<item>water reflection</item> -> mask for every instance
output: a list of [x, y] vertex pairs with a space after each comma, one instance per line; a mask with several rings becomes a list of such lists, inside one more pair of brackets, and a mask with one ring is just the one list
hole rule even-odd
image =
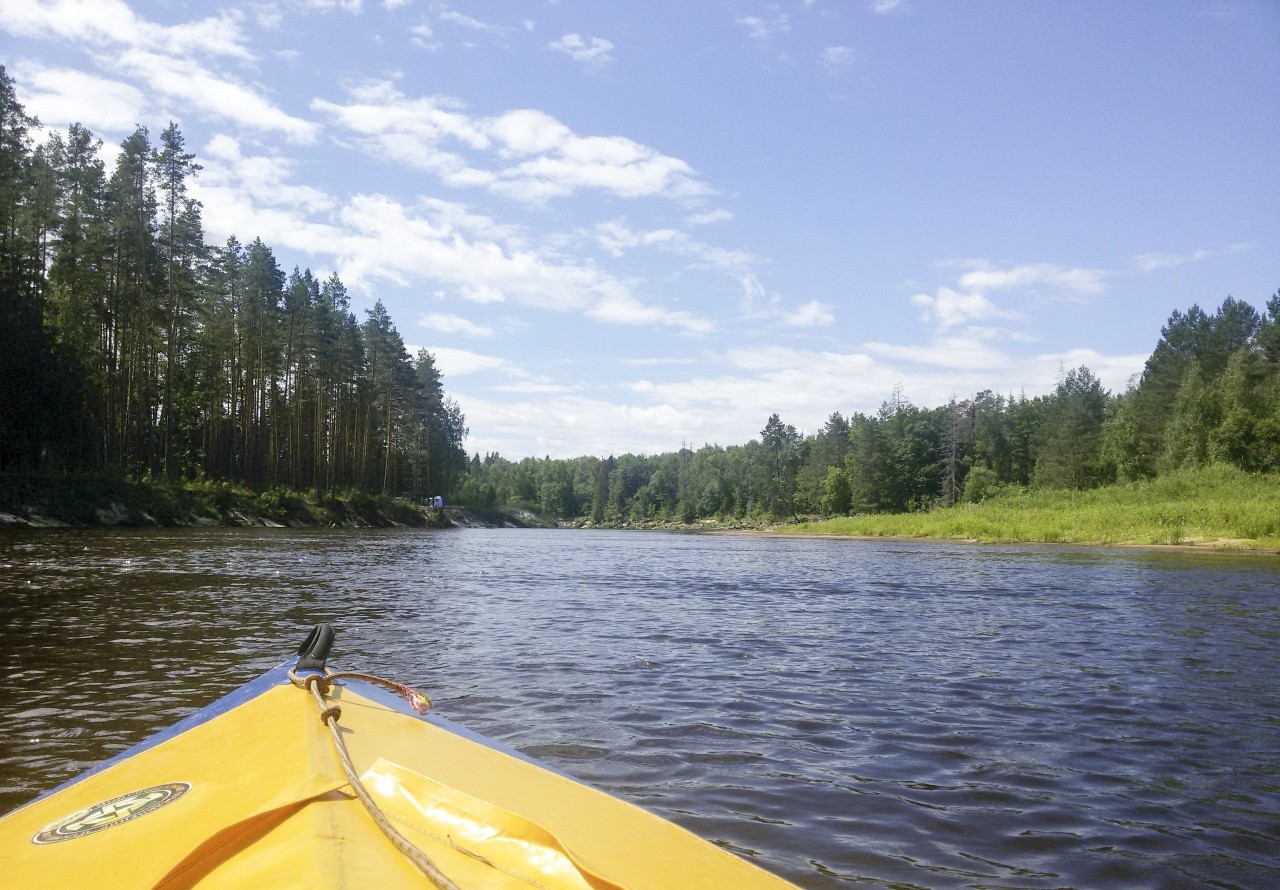
[[0, 808], [7, 809], [176, 719], [280, 660], [316, 620], [338, 623], [341, 659], [430, 688], [444, 713], [672, 819], [806, 886], [837, 887], [849, 882], [928, 887], [1089, 887], [1196, 884], [1254, 887], [1280, 883], [1280, 791], [1275, 752], [1280, 750], [1280, 569], [1265, 559], [1064, 549], [703, 537], [610, 532], [182, 530], [13, 533], [0, 538], [0, 665], [9, 683], [0, 707]]

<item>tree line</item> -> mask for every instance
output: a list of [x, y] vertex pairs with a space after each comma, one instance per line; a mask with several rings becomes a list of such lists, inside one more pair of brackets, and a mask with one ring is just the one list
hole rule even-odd
[[239, 481], [258, 488], [330, 489], [349, 488], [423, 496], [451, 490], [466, 469], [464, 416], [445, 391], [433, 357], [423, 349], [412, 359], [380, 300], [358, 321], [345, 287], [335, 274], [320, 282], [309, 270], [282, 271], [270, 247], [257, 238], [246, 245], [232, 237], [218, 247], [205, 245], [200, 204], [188, 192], [201, 167], [172, 122], [154, 146], [144, 126], [125, 138], [110, 174], [100, 158], [101, 142], [79, 123], [35, 146], [31, 133], [38, 124], [18, 102], [12, 80], [0, 65], [0, 471], [63, 474], [107, 473], [135, 479]]
[[37, 124], [18, 103], [12, 81], [0, 65], [0, 472], [105, 473], [134, 479], [223, 480], [300, 489], [352, 488], [418, 496], [441, 493], [480, 508], [530, 507], [557, 519], [612, 523], [909, 511], [982, 500], [1006, 487], [1087, 488], [1222, 461], [1252, 472], [1280, 472], [1280, 292], [1269, 299], [1264, 314], [1229, 296], [1212, 315], [1197, 307], [1173, 312], [1139, 378], [1123, 394], [1110, 394], [1085, 366], [1065, 371], [1052, 394], [1032, 398], [988, 390], [932, 408], [917, 407], [897, 388], [875, 413], [833, 414], [809, 435], [771, 414], [757, 440], [653, 455], [508, 460], [495, 453], [468, 458], [462, 447], [467, 431], [460, 407], [446, 395], [433, 356], [422, 350], [412, 359], [381, 301], [359, 322], [336, 274], [320, 282], [308, 269], [285, 273], [262, 240], [205, 245], [200, 205], [188, 192], [201, 168], [172, 123], [155, 146], [142, 126], [124, 140], [110, 174], [99, 156], [101, 142], [79, 123], [35, 146], [31, 134]]
[[805, 435], [773, 413], [756, 439], [735, 446], [710, 445], [663, 454], [510, 461], [495, 453], [473, 456], [458, 497], [478, 506], [522, 505], [559, 519], [611, 524], [647, 521], [760, 518], [914, 511], [983, 500], [1008, 487], [1090, 488], [1118, 481], [1132, 481], [1221, 461], [1251, 472], [1280, 472], [1280, 295], [1277, 291], [1261, 314], [1248, 303], [1228, 297], [1212, 315], [1196, 306], [1172, 313], [1139, 378], [1122, 394], [1110, 394], [1086, 366], [1065, 371], [1051, 394], [1031, 398], [987, 390], [934, 408], [917, 407], [897, 388], [875, 413], [832, 414], [819, 431]]

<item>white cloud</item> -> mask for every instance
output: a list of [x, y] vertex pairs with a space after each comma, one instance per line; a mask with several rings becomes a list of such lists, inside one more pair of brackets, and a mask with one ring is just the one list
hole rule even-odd
[[470, 16], [446, 8], [439, 13], [439, 20], [445, 22], [480, 32], [489, 32], [500, 33], [501, 29]]
[[280, 133], [297, 142], [311, 142], [318, 129], [312, 123], [288, 114], [245, 85], [218, 75], [192, 60], [139, 49], [129, 49], [120, 54], [115, 63], [119, 69], [147, 83], [151, 89], [163, 96], [184, 101], [189, 106], [253, 130]]
[[520, 374], [519, 369], [512, 363], [506, 359], [465, 350], [445, 347], [427, 347], [432, 354], [442, 374], [449, 377], [459, 377], [491, 370], [503, 370], [509, 374]]
[[[224, 238], [252, 220], [252, 215], [245, 219], [236, 219], [239, 213], [255, 214], [262, 207], [272, 207], [297, 215], [297, 231], [290, 236], [287, 232], [274, 232], [275, 237], [282, 238], [312, 253], [317, 245], [297, 245], [298, 234], [317, 231], [305, 222], [308, 216], [327, 214], [338, 206], [336, 200], [321, 190], [291, 182], [294, 161], [279, 155], [244, 155], [237, 140], [222, 133], [208, 142], [200, 157], [205, 167], [192, 186], [204, 204], [205, 227], [213, 236]], [[332, 238], [333, 229], [325, 226], [316, 233]], [[252, 232], [266, 237], [266, 232]]]
[[424, 213], [429, 214], [444, 230], [460, 234], [468, 239], [493, 241], [502, 244], [509, 250], [515, 249], [522, 250], [528, 249], [529, 244], [522, 231], [516, 226], [500, 222], [488, 216], [471, 211], [466, 205], [435, 198], [423, 197], [417, 203]]
[[903, 380], [907, 394], [918, 404], [929, 406], [945, 403], [950, 393], [970, 395], [987, 388], [1014, 393], [1026, 392], [1028, 396], [1046, 394], [1055, 388], [1061, 368], [1087, 366], [1109, 390], [1122, 390], [1131, 376], [1141, 370], [1147, 358], [1145, 354], [1107, 355], [1091, 349], [1081, 348], [1023, 356], [1003, 351], [977, 337], [958, 335], [939, 336], [923, 345], [864, 344], [864, 349], [878, 360], [893, 364], [895, 374]]
[[708, 225], [720, 222], [728, 221], [734, 219], [734, 214], [728, 210], [722, 209], [716, 209], [704, 213], [694, 214], [686, 217], [686, 222], [692, 225]]
[[258, 236], [275, 249], [290, 248], [316, 256], [325, 256], [344, 234], [337, 226], [312, 219], [311, 215], [322, 215], [336, 203], [328, 196], [310, 187], [291, 184], [287, 180], [289, 163], [280, 158], [266, 157], [240, 158], [238, 145], [228, 137], [218, 137], [207, 146], [201, 160], [205, 168], [191, 185], [192, 195], [202, 203], [202, 220], [207, 238], [216, 243], [234, 235], [244, 243]]
[[690, 258], [703, 267], [716, 269], [736, 275], [743, 274], [758, 261], [754, 256], [744, 251], [720, 248], [697, 241], [679, 230], [668, 228], [640, 231], [632, 230], [622, 219], [601, 222], [592, 230], [591, 235], [598, 245], [615, 257], [622, 257], [626, 251], [639, 248], [653, 248], [668, 253]]
[[322, 11], [338, 8], [351, 13], [359, 13], [362, 9], [362, 0], [294, 0], [304, 8]]
[[830, 305], [816, 301], [810, 301], [796, 308], [788, 308], [779, 294], [768, 291], [755, 272], [747, 272], [738, 276], [743, 292], [743, 317], [750, 319], [778, 322], [787, 327], [826, 327], [834, 324], [835, 318]]
[[754, 40], [764, 43], [775, 35], [787, 33], [791, 28], [788, 15], [780, 13], [771, 19], [765, 19], [755, 16], [746, 16], [737, 18], [735, 22], [747, 28], [749, 36]]
[[1248, 243], [1236, 243], [1220, 249], [1198, 249], [1184, 254], [1158, 253], [1148, 253], [1135, 256], [1131, 262], [1132, 266], [1145, 273], [1158, 269], [1176, 266], [1225, 255], [1251, 250], [1255, 245]]
[[[853, 406], [877, 404], [897, 382], [891, 369], [881, 367], [866, 354], [807, 351], [774, 346], [732, 349], [718, 357], [725, 373], [695, 376], [675, 382], [649, 383], [638, 391], [653, 405], [687, 418], [681, 438], [694, 443], [717, 442], [723, 444], [740, 444], [757, 435], [769, 414], [778, 411], [787, 421], [812, 431], [834, 410], [847, 410]], [[672, 450], [677, 443], [668, 440], [662, 450]]]
[[493, 336], [492, 328], [477, 324], [457, 315], [442, 313], [426, 313], [419, 320], [419, 325], [425, 328], [443, 333], [459, 333], [467, 336], [483, 338]]
[[283, 20], [283, 14], [276, 3], [262, 3], [252, 6], [252, 12], [255, 20], [259, 26], [267, 30], [275, 30], [279, 28]]
[[1026, 290], [1039, 288], [1082, 295], [1093, 295], [1101, 293], [1105, 290], [1104, 280], [1107, 274], [1103, 270], [1079, 268], [1067, 268], [1053, 264], [1039, 263], [1020, 265], [1005, 269], [991, 268], [985, 264], [962, 275], [960, 279], [961, 286], [972, 291], [983, 292], [1014, 289]]
[[[739, 444], [757, 436], [769, 413], [776, 412], [803, 431], [813, 433], [833, 411], [874, 413], [899, 384], [914, 404], [931, 407], [990, 388], [1031, 397], [1053, 391], [1061, 369], [1087, 365], [1109, 389], [1120, 389], [1144, 364], [1146, 355], [1106, 355], [1085, 348], [1020, 356], [997, 348], [988, 338], [966, 335], [941, 336], [923, 345], [868, 343], [849, 351], [809, 350], [772, 345], [734, 348], [696, 360], [687, 358], [620, 361], [619, 365], [662, 369], [666, 376], [697, 363], [699, 370], [674, 379], [638, 378], [596, 388], [599, 395], [556, 395], [556, 381], [535, 376], [500, 359], [463, 352], [441, 363], [446, 373], [473, 374], [485, 369], [501, 373], [503, 381], [487, 388], [479, 377], [451, 385], [473, 430], [471, 450], [495, 450], [516, 457], [533, 454], [561, 457], [629, 451], [654, 453], [675, 450], [681, 444]], [[537, 394], [538, 398], [517, 399], [498, 397], [523, 392]]]
[[216, 16], [172, 26], [160, 25], [140, 18], [121, 0], [52, 0], [48, 2], [33, 0], [0, 0], [0, 27], [16, 36], [53, 37], [97, 47], [124, 46], [162, 51], [177, 56], [197, 54], [251, 58], [241, 27], [242, 15], [236, 11], [225, 11]]
[[846, 46], [831, 46], [823, 49], [819, 57], [821, 65], [830, 73], [834, 74], [847, 69], [856, 61], [856, 55], [852, 49]]
[[424, 23], [420, 23], [410, 27], [409, 31], [411, 35], [410, 42], [415, 46], [432, 51], [438, 51], [444, 44], [434, 39], [434, 33], [430, 25]]
[[317, 99], [311, 106], [361, 138], [364, 148], [387, 159], [436, 174], [449, 186], [483, 188], [533, 205], [585, 189], [605, 191], [624, 197], [659, 196], [683, 199], [712, 193], [686, 163], [622, 136], [579, 136], [554, 117], [538, 110], [520, 109], [489, 117], [467, 115], [460, 100], [437, 96], [408, 98], [385, 80], [350, 89], [351, 101], [345, 105]]
[[544, 381], [524, 380], [493, 387], [493, 391], [504, 393], [535, 394], [542, 396], [568, 393], [576, 391], [577, 387], [573, 387]]
[[521, 109], [508, 112], [481, 125], [494, 137], [501, 154], [507, 157], [516, 157], [551, 152], [575, 139], [571, 130], [559, 121], [543, 112], [529, 109]]
[[492, 373], [497, 375], [498, 381], [487, 385], [488, 391], [506, 393], [547, 395], [573, 392], [577, 387], [556, 383], [549, 378], [531, 373], [510, 360], [467, 350], [445, 347], [428, 347], [442, 373], [445, 377], [464, 377]]
[[1021, 317], [1016, 313], [1001, 309], [986, 297], [979, 293], [962, 293], [941, 285], [933, 296], [922, 293], [911, 296], [911, 303], [921, 308], [926, 321], [934, 322], [942, 328], [948, 328], [973, 321], [999, 318], [1014, 319]]
[[619, 359], [619, 363], [626, 366], [643, 367], [689, 365], [697, 363], [698, 359], [690, 357], [669, 357], [651, 358], [625, 358]]
[[[291, 183], [291, 162], [276, 156], [244, 156], [236, 140], [220, 135], [206, 146], [206, 169], [193, 186], [194, 195], [204, 203], [206, 231], [216, 240], [234, 233], [243, 241], [258, 235], [275, 247], [287, 247], [334, 259], [337, 273], [353, 290], [368, 293], [380, 282], [395, 284], [435, 283], [451, 294], [476, 303], [511, 301], [545, 311], [575, 313], [604, 323], [669, 327], [690, 334], [703, 334], [714, 328], [710, 320], [694, 314], [647, 303], [634, 294], [635, 283], [619, 279], [589, 263], [546, 257], [527, 246], [516, 231], [451, 202], [425, 198], [412, 208], [388, 196], [362, 193], [340, 201], [319, 190]], [[242, 231], [247, 220], [255, 230]]]
[[117, 134], [130, 132], [140, 123], [146, 102], [142, 93], [131, 85], [67, 68], [47, 68], [29, 63], [19, 63], [14, 72], [21, 100], [29, 113], [38, 117], [45, 126], [64, 128], [73, 123], [81, 123], [95, 133]]
[[638, 247], [647, 247], [670, 244], [674, 239], [680, 237], [680, 233], [672, 229], [660, 229], [647, 232], [635, 232], [620, 220], [598, 223], [594, 231], [594, 236], [597, 242], [614, 257], [621, 257], [626, 250]]
[[986, 373], [993, 379], [1003, 380], [1009, 369], [1010, 356], [991, 346], [987, 337], [966, 330], [965, 334], [949, 334], [938, 336], [925, 344], [892, 344], [880, 342], [869, 342], [862, 346], [868, 353], [881, 360], [948, 371]]
[[468, 448], [480, 451], [498, 450], [510, 457], [548, 454], [554, 457], [618, 454], [623, 451], [657, 453], [676, 450], [681, 444], [740, 444], [758, 436], [770, 412], [810, 434], [820, 428], [832, 411], [874, 413], [899, 384], [912, 403], [928, 407], [943, 404], [954, 395], [966, 396], [992, 387], [993, 371], [999, 374], [999, 391], [1034, 396], [1053, 391], [1061, 368], [1087, 365], [1107, 388], [1118, 389], [1143, 366], [1146, 355], [1109, 356], [1090, 350], [1073, 350], [1020, 357], [959, 338], [943, 338], [920, 348], [867, 343], [861, 351], [837, 352], [771, 347], [733, 349], [711, 358], [720, 371], [663, 382], [642, 378], [620, 385], [616, 392], [597, 397], [571, 396], [517, 400], [496, 398], [466, 381], [450, 389], [457, 394], [473, 433]]
[[1000, 307], [990, 295], [996, 293], [1006, 293], [1014, 298], [1025, 301], [1029, 298], [1078, 300], [1105, 292], [1108, 272], [1099, 269], [1071, 268], [1049, 263], [1024, 264], [1002, 268], [980, 259], [959, 260], [948, 264], [966, 269], [958, 278], [956, 287], [940, 285], [933, 294], [917, 293], [910, 298], [911, 304], [920, 308], [923, 320], [945, 330], [982, 321], [1024, 319], [1023, 313]]
[[646, 304], [620, 289], [612, 289], [613, 293], [608, 293], [586, 311], [588, 316], [602, 322], [631, 325], [657, 325], [677, 328], [689, 334], [708, 334], [716, 327], [711, 320], [690, 312]]
[[[633, 400], [613, 401], [577, 395], [543, 395], [527, 400], [510, 400], [458, 393], [457, 398], [473, 431], [468, 443], [468, 450], [480, 452], [495, 451], [516, 459], [531, 454], [564, 457], [592, 454], [603, 456], [621, 453], [618, 442], [631, 443], [626, 450], [654, 452], [673, 450], [683, 441], [693, 441], [700, 426], [698, 419], [667, 405], [636, 404]], [[482, 438], [475, 433], [484, 430]]]
[[869, 8], [874, 12], [878, 14], [887, 14], [906, 7], [904, 0], [875, 0]]
[[43, 4], [27, 0], [0, 0], [0, 28], [23, 37], [55, 37], [84, 47], [103, 70], [141, 81], [157, 95], [186, 102], [190, 107], [255, 130], [282, 133], [295, 141], [306, 142], [314, 138], [316, 128], [310, 122], [291, 116], [270, 102], [257, 90], [212, 70], [203, 57], [252, 60], [241, 25], [244, 16], [238, 11], [228, 11], [212, 17], [174, 25], [160, 25], [138, 17], [121, 0], [56, 0]]
[[835, 323], [835, 318], [830, 305], [816, 301], [811, 301], [793, 310], [783, 312], [781, 319], [782, 323], [789, 327], [827, 327]]
[[561, 39], [548, 43], [547, 48], [568, 54], [574, 61], [586, 64], [597, 65], [612, 61], [611, 54], [614, 48], [614, 44], [607, 40], [597, 37], [584, 38], [576, 33], [565, 34]]

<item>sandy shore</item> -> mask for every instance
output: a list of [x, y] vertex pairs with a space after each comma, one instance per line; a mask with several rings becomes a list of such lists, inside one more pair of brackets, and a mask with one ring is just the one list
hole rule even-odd
[[951, 543], [994, 546], [1019, 545], [1058, 547], [1135, 549], [1162, 552], [1180, 552], [1263, 555], [1268, 556], [1280, 555], [1280, 551], [1258, 546], [1246, 539], [1224, 539], [1186, 541], [1173, 544], [1127, 542], [1056, 542], [1025, 540], [990, 541], [973, 538], [960, 538], [933, 536], [875, 535], [857, 535], [771, 529], [698, 530], [709, 535], [812, 539], [840, 539], [854, 541], [890, 541]]

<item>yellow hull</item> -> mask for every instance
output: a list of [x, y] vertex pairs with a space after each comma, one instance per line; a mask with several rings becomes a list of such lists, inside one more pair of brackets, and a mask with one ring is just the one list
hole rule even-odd
[[[39, 888], [97, 887], [360, 888], [430, 887], [429, 879], [384, 836], [349, 785], [311, 694], [290, 684], [281, 667], [118, 760], [0, 819], [0, 879], [6, 887]], [[792, 885], [652, 814], [567, 778], [440, 719], [418, 717], [396, 698], [363, 681], [341, 681], [328, 697], [342, 709], [339, 725], [362, 783], [398, 830], [460, 888], [542, 888], [546, 890], [644, 890], [648, 888], [784, 888]]]

